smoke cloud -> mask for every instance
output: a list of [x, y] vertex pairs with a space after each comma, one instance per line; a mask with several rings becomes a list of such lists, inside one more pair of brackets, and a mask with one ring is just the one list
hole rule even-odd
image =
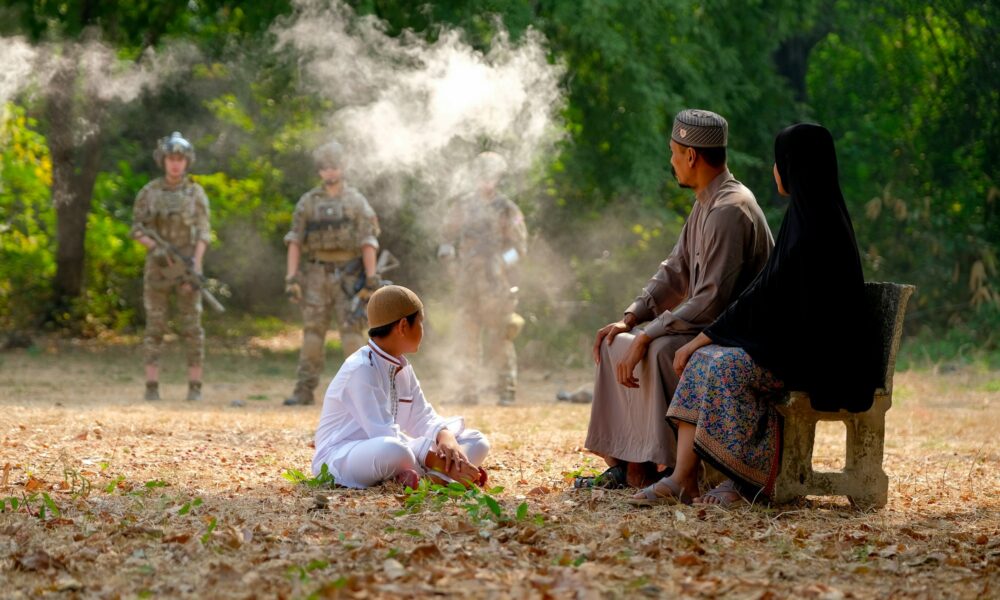
[[508, 183], [526, 181], [524, 174], [550, 151], [561, 136], [558, 115], [564, 103], [559, 85], [564, 68], [548, 62], [542, 36], [531, 31], [516, 45], [501, 31], [486, 52], [479, 52], [464, 42], [459, 32], [445, 29], [434, 43], [408, 33], [393, 38], [385, 33], [383, 25], [374, 17], [357, 17], [343, 4], [305, 0], [298, 2], [294, 18], [274, 28], [280, 47], [291, 47], [302, 54], [301, 66], [317, 92], [332, 101], [337, 109], [329, 118], [329, 130], [348, 148], [350, 176], [359, 185], [394, 174], [415, 177], [447, 198], [461, 189], [462, 175], [457, 169], [487, 147], [504, 155], [509, 163]]
[[33, 46], [20, 37], [0, 38], [0, 104], [10, 101], [22, 92], [46, 91], [59, 69], [70, 68], [77, 70], [80, 89], [90, 97], [103, 101], [132, 102], [144, 89], [154, 89], [169, 77], [194, 60], [196, 52], [189, 46], [174, 46], [158, 53], [149, 47], [138, 61], [122, 60], [113, 49], [97, 41], [48, 43]]
[[[345, 4], [300, 0], [293, 17], [272, 29], [280, 49], [291, 48], [300, 55], [300, 66], [310, 86], [335, 107], [327, 122], [327, 133], [345, 145], [347, 180], [363, 190], [377, 190], [376, 204], [382, 219], [403, 206], [416, 192], [420, 196], [414, 216], [425, 237], [421, 247], [392, 248], [406, 262], [420, 267], [408, 271], [421, 277], [417, 283], [430, 303], [431, 327], [446, 340], [436, 336], [421, 354], [421, 364], [444, 373], [479, 371], [475, 355], [455, 353], [460, 338], [469, 336], [453, 323], [458, 294], [472, 282], [450, 281], [446, 270], [434, 264], [434, 244], [441, 240], [440, 229], [455, 198], [474, 189], [476, 182], [470, 162], [485, 149], [502, 155], [508, 166], [501, 190], [516, 199], [534, 198], [532, 172], [545, 164], [563, 135], [559, 114], [565, 102], [560, 84], [565, 68], [549, 61], [543, 36], [531, 30], [515, 43], [501, 27], [489, 47], [481, 51], [470, 46], [459, 31], [443, 28], [431, 42], [408, 31], [391, 38], [377, 18], [356, 16]], [[464, 392], [454, 386], [455, 377], [441, 376], [432, 379], [449, 382], [439, 397], [452, 400]], [[526, 259], [522, 261], [522, 273], [532, 273]], [[493, 376], [485, 373], [484, 384], [493, 384]], [[543, 249], [538, 240], [532, 246]]]
[[30, 82], [38, 52], [22, 38], [0, 38], [0, 105], [6, 104]]

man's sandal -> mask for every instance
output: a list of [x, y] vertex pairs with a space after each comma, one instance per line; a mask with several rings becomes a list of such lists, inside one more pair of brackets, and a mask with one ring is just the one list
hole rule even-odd
[[627, 487], [627, 468], [625, 462], [608, 468], [602, 473], [596, 476], [578, 477], [574, 478], [573, 487], [576, 489], [590, 489], [594, 488], [613, 489], [623, 489]]
[[[748, 504], [746, 500], [739, 491], [734, 481], [730, 479], [729, 478], [696, 500], [696, 503], [700, 505], [718, 506], [724, 508], [731, 508], [740, 505]], [[716, 502], [706, 502], [702, 499], [707, 498], [715, 498]]]
[[[640, 490], [641, 498], [631, 497], [627, 499], [628, 503], [634, 506], [645, 506], [672, 505], [680, 503], [687, 505], [692, 504], [692, 499], [679, 485], [668, 478], [663, 478], [647, 487]], [[670, 493], [664, 494], [657, 491], [661, 487], [666, 488]]]

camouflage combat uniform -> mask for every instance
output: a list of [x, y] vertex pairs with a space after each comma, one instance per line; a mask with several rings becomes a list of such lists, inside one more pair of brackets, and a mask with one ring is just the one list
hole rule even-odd
[[[517, 365], [514, 340], [523, 326], [523, 319], [515, 313], [517, 298], [512, 288], [513, 268], [516, 258], [508, 254], [509, 261], [504, 261], [504, 254], [515, 250], [518, 257], [525, 257], [527, 233], [523, 215], [517, 205], [501, 193], [485, 200], [475, 192], [462, 198], [454, 208], [446, 225], [446, 235], [454, 241], [457, 255], [457, 273], [460, 331], [467, 345], [462, 355], [473, 358], [475, 362], [466, 372], [467, 390], [476, 390], [476, 383], [495, 377], [495, 390], [502, 404], [513, 403], [516, 391]], [[476, 402], [475, 392], [467, 392], [466, 402]]]
[[[134, 207], [134, 224], [154, 231], [186, 257], [193, 257], [198, 240], [210, 243], [209, 205], [207, 197], [202, 187], [187, 177], [175, 188], [168, 187], [164, 178], [157, 178], [143, 187], [137, 195]], [[179, 328], [186, 352], [188, 367], [201, 366], [204, 358], [204, 331], [201, 325], [202, 304], [200, 291], [193, 288], [187, 289], [179, 282], [168, 278], [152, 252], [147, 254], [144, 270], [144, 292], [143, 299], [146, 316], [146, 327], [144, 341], [145, 361], [147, 365], [158, 366], [164, 336], [167, 330], [169, 296], [172, 290], [176, 293]], [[142, 234], [134, 227], [133, 236], [137, 237]]]
[[286, 244], [297, 242], [302, 248], [302, 261], [300, 266], [302, 291], [303, 337], [294, 396], [304, 403], [311, 403], [324, 361], [325, 336], [332, 317], [336, 316], [344, 355], [349, 355], [366, 343], [367, 322], [365, 318], [349, 320], [354, 292], [353, 286], [365, 275], [361, 259], [361, 248], [366, 245], [378, 248], [379, 225], [375, 213], [363, 195], [356, 189], [345, 185], [340, 196], [330, 197], [322, 187], [312, 189], [300, 198], [293, 214], [291, 229], [284, 239]]

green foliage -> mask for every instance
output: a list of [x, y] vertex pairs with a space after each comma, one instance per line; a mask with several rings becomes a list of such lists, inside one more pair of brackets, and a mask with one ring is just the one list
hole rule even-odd
[[74, 498], [85, 498], [89, 496], [92, 486], [90, 480], [80, 472], [73, 469], [64, 469], [64, 480], [69, 487], [70, 494]]
[[[446, 504], [450, 502], [460, 505], [466, 512], [472, 522], [477, 524], [487, 520], [498, 522], [523, 521], [529, 518], [529, 508], [526, 502], [522, 502], [516, 509], [513, 518], [506, 512], [504, 506], [494, 497], [503, 492], [503, 488], [499, 486], [484, 490], [474, 486], [467, 488], [460, 483], [454, 482], [444, 485], [433, 483], [427, 479], [422, 479], [416, 489], [406, 487], [405, 492], [404, 509], [397, 514], [415, 513], [426, 509], [439, 510]], [[539, 525], [545, 520], [540, 514], [533, 517]], [[420, 535], [419, 530], [414, 533]]]
[[313, 559], [307, 565], [293, 565], [288, 568], [287, 571], [288, 576], [292, 578], [297, 579], [303, 583], [311, 580], [310, 574], [318, 570], [323, 570], [330, 566], [327, 561]]
[[[518, 342], [532, 359], [550, 360], [555, 348], [585, 362], [586, 337], [622, 310], [673, 244], [692, 197], [670, 178], [667, 137], [672, 117], [681, 108], [698, 105], [724, 114], [730, 122], [730, 164], [735, 174], [755, 191], [776, 229], [782, 208], [770, 178], [773, 136], [781, 127], [798, 120], [816, 120], [830, 127], [837, 139], [842, 180], [869, 279], [904, 281], [919, 285], [908, 326], [943, 356], [970, 343], [990, 354], [1000, 299], [1000, 192], [992, 163], [1000, 152], [999, 4], [986, 0], [945, 2], [830, 0], [747, 2], [735, 0], [558, 0], [530, 3], [517, 0], [443, 0], [424, 4], [391, 0], [349, 0], [356, 13], [382, 19], [386, 32], [437, 39], [446, 28], [458, 27], [471, 45], [485, 51], [500, 34], [520, 41], [531, 29], [544, 35], [552, 61], [565, 65], [564, 141], [548, 164], [537, 166], [538, 186], [522, 198], [532, 231], [570, 265], [558, 299], [549, 288], [552, 260], [525, 265], [520, 307], [530, 325]], [[89, 30], [127, 61], [177, 42], [195, 45], [200, 57], [161, 86], [126, 105], [107, 106], [99, 126], [105, 142], [87, 227], [84, 291], [57, 316], [60, 326], [89, 337], [140, 326], [144, 250], [126, 235], [135, 193], [159, 172], [149, 155], [153, 139], [180, 128], [200, 148], [194, 176], [210, 195], [215, 238], [206, 261], [206, 274], [228, 284], [227, 319], [208, 323], [214, 334], [253, 326], [240, 314], [292, 316], [282, 296], [285, 233], [294, 201], [316, 178], [307, 158], [334, 107], [305, 87], [294, 51], [275, 50], [270, 27], [294, 8], [287, 0], [244, 3], [216, 0], [187, 3], [84, 3], [77, 0], [59, 3], [14, 1], [2, 8], [0, 33], [41, 41], [79, 40]], [[51, 201], [52, 171], [42, 102], [26, 95], [0, 112], [0, 331], [38, 329], [57, 303], [51, 284], [56, 271], [56, 223]], [[433, 241], [420, 229], [423, 189], [404, 182], [404, 206], [382, 217], [385, 245], [409, 250], [400, 277], [434, 278]]]
[[191, 510], [200, 506], [203, 504], [203, 500], [200, 498], [193, 498], [195, 499], [185, 502], [180, 508], [177, 513], [180, 516], [188, 515], [191, 511]]
[[835, 17], [841, 27], [819, 44], [810, 60], [809, 92], [818, 115], [837, 135], [844, 191], [852, 210], [869, 277], [917, 283], [918, 292], [911, 304], [915, 312], [910, 327], [967, 328], [972, 339], [982, 340], [992, 329], [984, 327], [984, 306], [1000, 307], [1000, 274], [997, 261], [1000, 250], [1000, 211], [996, 210], [1000, 190], [990, 172], [1000, 145], [1000, 104], [997, 30], [1000, 8], [993, 2], [947, 3], [933, 6], [902, 0], [875, 4], [840, 2]]
[[294, 469], [288, 469], [282, 475], [283, 478], [297, 485], [303, 485], [311, 489], [327, 487], [333, 487], [335, 483], [333, 475], [330, 473], [327, 464], [322, 464], [320, 473], [314, 477], [310, 477], [298, 470]]
[[62, 513], [59, 507], [47, 492], [35, 492], [20, 498], [13, 496], [9, 496], [4, 498], [0, 498], [0, 514], [22, 512], [36, 516], [39, 520], [44, 521], [50, 518], [59, 518]]
[[37, 130], [37, 121], [27, 116], [25, 108], [11, 104], [0, 107], [0, 330], [8, 331], [31, 328], [38, 326], [36, 307], [48, 303], [51, 299], [50, 281], [55, 272], [55, 263], [53, 251], [54, 215], [50, 202], [51, 168], [45, 139]]
[[208, 522], [205, 533], [200, 537], [200, 541], [203, 546], [207, 546], [211, 540], [212, 534], [217, 527], [217, 520], [215, 517], [211, 517]]

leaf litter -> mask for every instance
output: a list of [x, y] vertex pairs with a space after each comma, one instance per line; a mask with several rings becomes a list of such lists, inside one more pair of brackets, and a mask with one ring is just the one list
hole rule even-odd
[[[106, 385], [94, 374], [47, 372], [14, 354], [0, 390], [0, 448], [4, 465], [0, 481], [0, 574], [12, 599], [59, 592], [98, 598], [136, 597], [297, 598], [407, 596], [569, 598], [627, 597], [864, 598], [868, 597], [945, 598], [995, 597], [1000, 589], [1000, 456], [995, 437], [1000, 398], [966, 382], [967, 374], [939, 376], [910, 372], [897, 374], [896, 395], [907, 398], [888, 412], [885, 467], [890, 476], [890, 501], [883, 510], [856, 511], [842, 498], [808, 498], [788, 506], [634, 508], [625, 504], [626, 491], [573, 489], [566, 483], [579, 470], [600, 471], [600, 461], [581, 450], [590, 408], [552, 404], [542, 376], [524, 375], [524, 404], [512, 408], [440, 406], [443, 413], [461, 412], [489, 435], [494, 449], [487, 462], [491, 484], [503, 489], [469, 495], [429, 488], [416, 507], [405, 503], [414, 497], [394, 484], [361, 491], [293, 483], [285, 474], [309, 470], [315, 413], [258, 402], [234, 411], [223, 398], [194, 405], [169, 400], [153, 405], [133, 401], [135, 382]], [[284, 380], [246, 385], [245, 394], [280, 398]], [[835, 435], [817, 436], [817, 455], [829, 456], [838, 448]], [[67, 430], [66, 406], [74, 407], [74, 425]], [[89, 395], [74, 393], [89, 386], [102, 392]]]

